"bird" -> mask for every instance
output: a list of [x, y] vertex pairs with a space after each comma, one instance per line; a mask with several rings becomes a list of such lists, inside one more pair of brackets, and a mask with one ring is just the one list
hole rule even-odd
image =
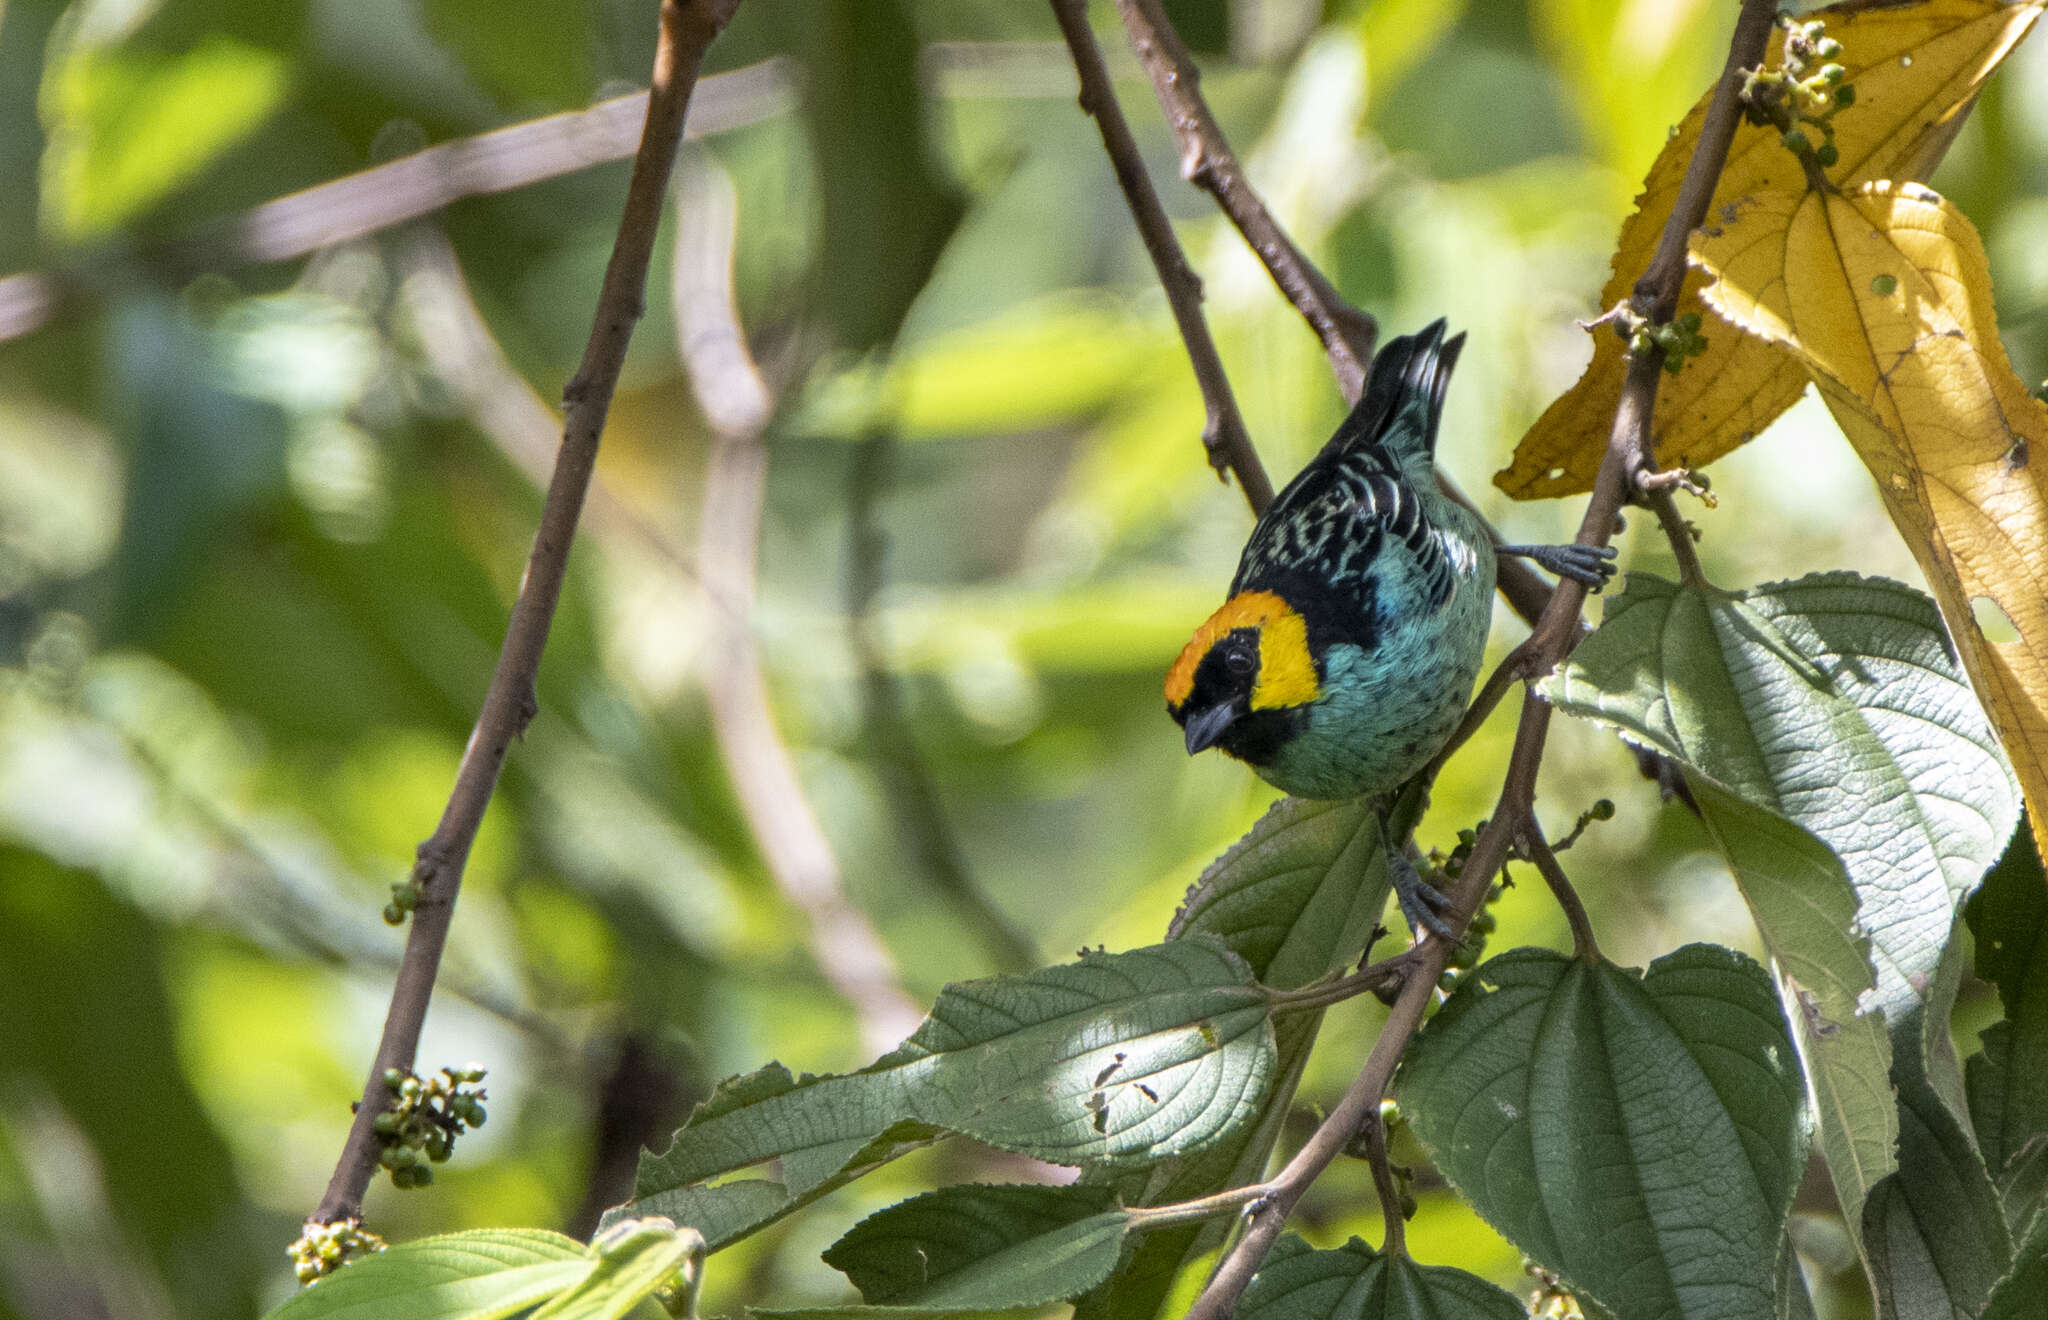
[[[1364, 392], [1322, 450], [1290, 481], [1254, 526], [1224, 604], [1199, 626], [1166, 675], [1165, 697], [1190, 755], [1218, 747], [1288, 794], [1311, 799], [1375, 798], [1383, 828], [1393, 792], [1424, 768], [1447, 743], [1462, 717], [1482, 663], [1499, 554], [1521, 555], [1597, 590], [1613, 572], [1610, 547], [1494, 544], [1483, 520], [1443, 492], [1435, 479], [1435, 447], [1447, 386], [1466, 339], [1438, 319], [1414, 335], [1393, 338], [1375, 356]], [[1441, 916], [1450, 901], [1421, 879], [1401, 844], [1389, 838], [1390, 875], [1399, 905], [1418, 941], [1427, 933], [1451, 939]]]

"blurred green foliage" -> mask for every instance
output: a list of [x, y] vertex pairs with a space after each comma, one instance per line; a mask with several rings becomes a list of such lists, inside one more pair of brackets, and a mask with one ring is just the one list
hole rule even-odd
[[[526, 386], [552, 397], [576, 365], [623, 189], [624, 165], [599, 163], [279, 263], [240, 261], [220, 219], [410, 150], [614, 96], [646, 77], [653, 6], [625, 0], [480, 5], [467, 0], [5, 0], [0, 41], [0, 271], [40, 272], [46, 308], [0, 348], [0, 1315], [248, 1316], [291, 1291], [284, 1246], [320, 1195], [370, 1056], [401, 938], [377, 914], [437, 817], [486, 681], [540, 501], [502, 412]], [[1156, 942], [1187, 883], [1262, 811], [1272, 792], [1221, 758], [1186, 759], [1160, 707], [1158, 675], [1227, 581], [1249, 518], [1201, 462], [1200, 402], [1045, 9], [990, 0], [745, 4], [706, 68], [771, 85], [686, 152], [737, 190], [736, 313], [783, 404], [771, 429], [756, 631], [778, 722], [858, 908], [877, 926], [912, 997], [994, 969], [962, 908], [936, 890], [871, 741], [847, 611], [854, 440], [882, 423], [897, 435], [873, 630], [967, 875], [1045, 957]], [[424, 1194], [373, 1190], [369, 1215], [390, 1239], [485, 1224], [558, 1227], [626, 1186], [591, 1182], [601, 1097], [630, 1052], [658, 1141], [718, 1079], [774, 1059], [811, 1071], [863, 1065], [859, 1012], [822, 977], [806, 922], [770, 874], [730, 790], [701, 687], [717, 610], [693, 568], [709, 432], [679, 365], [665, 242], [599, 470], [614, 513], [591, 517], [542, 673], [540, 718], [515, 752], [472, 864], [420, 1066], [485, 1060], [494, 1115]], [[1448, 411], [1444, 464], [1473, 493], [1588, 353], [1579, 330], [1637, 179], [1717, 64], [1733, 9], [1696, 0], [1517, 0], [1468, 6], [1395, 0], [1169, 4], [1205, 61], [1205, 88], [1265, 195], [1302, 245], [1393, 332], [1441, 313], [1472, 336]], [[1610, 953], [1639, 964], [1692, 938], [1758, 946], [1694, 819], [1661, 803], [1616, 743], [1576, 725], [1555, 730], [1543, 810], [1560, 828], [1599, 795], [1621, 805], [1571, 856]], [[1919, 581], [1847, 447], [1810, 402], [1713, 473], [1720, 509], [1696, 512], [1709, 571], [1731, 586], [1842, 565]], [[1122, 96], [1195, 264], [1254, 439], [1282, 479], [1319, 446], [1342, 408], [1315, 342], [1201, 196], [1183, 186], [1151, 96], [1098, 5]], [[2022, 48], [1933, 182], [1986, 233], [2009, 350], [2029, 380], [2048, 368], [2048, 48]], [[857, 1215], [924, 1185], [1016, 1166], [956, 1142], [921, 1154], [710, 1262], [705, 1307], [837, 1300], [841, 1283], [817, 1255]], [[1448, 1192], [1424, 1184], [1410, 1249], [1516, 1285], [1519, 1259]], [[1450, 766], [1423, 837], [1444, 846], [1491, 805], [1508, 735], [1498, 720]], [[1319, 1182], [1296, 1224], [1319, 1247], [1381, 1232], [1362, 1164]], [[1331, 1012], [1301, 1098], [1328, 1104], [1370, 1043], [1377, 1007]], [[1500, 902], [1501, 944], [1558, 942], [1564, 924], [1536, 884]], [[518, 376], [480, 377], [446, 326], [449, 302], [473, 308]], [[1492, 504], [1511, 540], [1554, 538], [1577, 508]], [[452, 294], [419, 254], [444, 235], [468, 285]], [[1625, 560], [1670, 574], [1654, 529], [1633, 528]]]

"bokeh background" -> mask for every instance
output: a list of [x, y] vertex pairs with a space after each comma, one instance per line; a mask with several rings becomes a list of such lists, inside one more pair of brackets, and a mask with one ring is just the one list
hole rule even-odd
[[[1160, 938], [1183, 890], [1274, 796], [1234, 762], [1183, 756], [1157, 682], [1188, 632], [1220, 599], [1250, 518], [1201, 461], [1199, 396], [1045, 7], [1005, 0], [747, 0], [711, 55], [583, 538], [542, 675], [540, 716], [514, 755], [472, 861], [421, 1063], [485, 1062], [492, 1116], [425, 1193], [372, 1189], [371, 1224], [393, 1239], [487, 1224], [580, 1227], [623, 1190], [634, 1142], [664, 1134], [718, 1078], [777, 1059], [804, 1071], [861, 1066], [948, 981]], [[634, 91], [652, 54], [651, 0], [0, 0], [0, 1088], [0, 1316], [246, 1317], [290, 1293], [285, 1247], [324, 1186], [375, 1042], [401, 937], [378, 914], [443, 805], [518, 582], [555, 436], [549, 406], [576, 365], [623, 192], [632, 116], [557, 119], [362, 180], [370, 167]], [[1565, 536], [1577, 502], [1512, 507], [1488, 485], [1522, 431], [1578, 370], [1613, 237], [1647, 163], [1720, 64], [1735, 6], [1703, 0], [1190, 0], [1169, 4], [1255, 184], [1340, 288], [1397, 334], [1440, 314], [1472, 336], [1449, 403], [1442, 461], [1514, 541]], [[1693, 938], [1756, 947], [1740, 902], [1696, 826], [1596, 730], [1558, 727], [1541, 789], [1553, 838], [1599, 796], [1620, 808], [1566, 857], [1611, 954], [1638, 964]], [[1265, 463], [1284, 480], [1329, 434], [1342, 405], [1315, 341], [1203, 196], [1178, 181], [1172, 143], [1106, 4], [1095, 13], [1128, 112], [1207, 289], [1210, 318]], [[1731, 586], [1844, 566], [1918, 581], [1852, 453], [1811, 398], [1712, 474], [1719, 508], [1694, 510], [1710, 575]], [[2005, 339], [2025, 379], [2048, 372], [2048, 46], [2037, 36], [1992, 84], [1934, 183], [1975, 219], [1989, 244]], [[842, 1286], [816, 1253], [862, 1213], [938, 1180], [1036, 1175], [957, 1141], [916, 1156], [712, 1261], [706, 1307], [837, 1300]], [[1517, 1254], [1425, 1175], [1411, 1249], [1527, 1291]], [[1449, 767], [1422, 836], [1443, 847], [1493, 801], [1511, 727], [1500, 718]], [[1303, 1088], [1301, 1126], [1350, 1079], [1378, 1022], [1371, 1001], [1333, 1011]], [[1380, 1229], [1360, 1165], [1333, 1170], [1296, 1218], [1323, 1245]], [[1506, 897], [1496, 947], [1565, 938], [1540, 884]], [[1819, 1201], [1800, 1230], [1816, 1278], [1851, 1264]], [[1653, 527], [1624, 538], [1627, 567], [1671, 572]], [[1523, 631], [1502, 609], [1496, 650]]]

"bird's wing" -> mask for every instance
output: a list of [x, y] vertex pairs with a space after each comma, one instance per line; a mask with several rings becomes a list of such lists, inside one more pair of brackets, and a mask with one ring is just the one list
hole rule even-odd
[[1367, 443], [1321, 457], [1292, 482], [1260, 521], [1246, 547], [1231, 592], [1296, 581], [1312, 582], [1361, 609], [1372, 609], [1388, 587], [1397, 587], [1403, 599], [1418, 600], [1431, 612], [1445, 606], [1455, 586], [1454, 571], [1422, 497], [1411, 487], [1394, 458], [1377, 444]]

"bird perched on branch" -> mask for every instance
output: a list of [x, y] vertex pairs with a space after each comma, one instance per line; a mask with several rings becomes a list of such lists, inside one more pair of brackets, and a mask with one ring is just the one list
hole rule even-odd
[[[1295, 796], [1322, 799], [1388, 794], [1422, 769], [1450, 739], [1469, 697], [1483, 657], [1499, 554], [1518, 554], [1597, 588], [1612, 574], [1612, 549], [1571, 546], [1494, 546], [1480, 518], [1441, 492], [1434, 475], [1434, 448], [1448, 381], [1464, 342], [1463, 333], [1446, 340], [1440, 319], [1415, 335], [1392, 339], [1376, 355], [1363, 396], [1321, 452], [1288, 484], [1254, 528], [1225, 602], [1195, 633], [1167, 675], [1164, 693], [1191, 755], [1213, 746], [1250, 765], [1265, 780]], [[1439, 916], [1449, 901], [1419, 878], [1399, 841], [1389, 840], [1394, 888], [1412, 929], [1449, 936]]]

